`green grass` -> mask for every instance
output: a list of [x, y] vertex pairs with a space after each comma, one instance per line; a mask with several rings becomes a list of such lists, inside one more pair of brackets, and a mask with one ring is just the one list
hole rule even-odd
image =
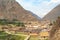
[[27, 35], [27, 33], [21, 32], [17, 32], [16, 34]]
[[25, 36], [21, 35], [23, 36], [17, 35], [8, 34], [2, 31], [0, 31], [0, 40], [23, 40], [27, 37]]
[[[40, 37], [36, 36], [31, 36], [29, 40], [38, 40], [42, 40], [38, 38]], [[43, 40], [49, 40], [47, 39], [49, 38], [45, 39]]]
[[29, 40], [38, 40], [38, 36], [31, 36]]

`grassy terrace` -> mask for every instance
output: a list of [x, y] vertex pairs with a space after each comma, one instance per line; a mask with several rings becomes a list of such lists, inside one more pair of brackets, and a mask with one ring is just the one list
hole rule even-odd
[[[0, 31], [0, 40], [23, 40], [28, 36], [23, 33], [19, 32], [14, 34], [10, 32], [5, 32], [7, 31], [3, 32], [5, 31]], [[25, 27], [24, 23], [16, 20], [15, 19], [11, 21], [6, 19], [0, 19], [0, 25], [3, 25], [1, 26], [6, 25], [8, 26], [6, 27], [10, 27], [11, 26], [9, 24], [10, 24], [14, 25], [12, 26], [11, 27], [15, 26], [13, 27]]]
[[28, 39], [31, 40], [48, 40], [48, 38], [46, 39], [41, 39], [37, 36], [32, 36]]
[[29, 40], [38, 40], [39, 39], [38, 36], [31, 36]]
[[21, 35], [16, 35], [8, 34], [2, 31], [0, 31], [0, 40], [23, 40], [27, 37], [22, 35], [20, 36]]

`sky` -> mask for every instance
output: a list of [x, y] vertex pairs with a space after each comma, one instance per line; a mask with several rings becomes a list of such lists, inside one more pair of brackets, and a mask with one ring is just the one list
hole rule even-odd
[[60, 4], [60, 0], [16, 0], [23, 8], [32, 12], [42, 18], [54, 8], [59, 4]]

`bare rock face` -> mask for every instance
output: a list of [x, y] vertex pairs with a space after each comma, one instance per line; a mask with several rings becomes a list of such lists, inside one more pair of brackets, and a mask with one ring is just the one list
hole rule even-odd
[[52, 29], [50, 32], [50, 40], [60, 40], [60, 18], [58, 18], [56, 22], [55, 21]]
[[38, 21], [38, 19], [34, 16], [31, 14], [32, 13], [26, 10], [19, 4], [17, 4], [19, 3], [14, 0], [0, 0], [0, 19], [7, 19], [11, 20], [16, 19], [20, 21]]
[[59, 5], [56, 7], [46, 15], [43, 19], [44, 20], [48, 20], [52, 21], [56, 20], [59, 15], [60, 17], [60, 5]]

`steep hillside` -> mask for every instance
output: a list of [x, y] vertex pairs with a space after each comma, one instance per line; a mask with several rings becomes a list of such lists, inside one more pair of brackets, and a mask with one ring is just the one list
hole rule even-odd
[[[36, 18], [36, 16], [33, 16], [33, 14], [30, 12], [24, 9], [20, 4], [18, 4], [18, 2], [16, 2], [15, 0], [0, 0], [0, 19], [8, 19], [8, 20], [13, 20], [13, 19], [16, 19], [20, 21], [40, 21]], [[34, 15], [35, 15], [35, 14]]]
[[60, 5], [59, 5], [56, 7], [46, 15], [43, 19], [44, 20], [55, 20], [59, 15], [60, 17]]
[[50, 40], [60, 40], [60, 17], [56, 20], [57, 21], [52, 24], [54, 24], [50, 32]]

